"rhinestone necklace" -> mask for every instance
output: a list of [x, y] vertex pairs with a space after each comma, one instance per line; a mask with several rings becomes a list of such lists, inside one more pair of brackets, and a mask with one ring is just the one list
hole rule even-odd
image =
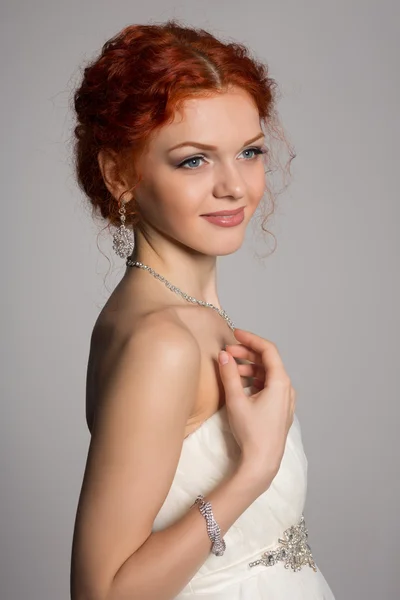
[[187, 294], [181, 290], [177, 287], [171, 284], [168, 280], [148, 266], [142, 263], [137, 261], [132, 261], [129, 257], [126, 262], [126, 265], [130, 267], [137, 267], [146, 270], [150, 273], [156, 278], [163, 282], [169, 289], [182, 297], [189, 302], [215, 310], [219, 315], [225, 319], [229, 327], [233, 330], [236, 328], [233, 322], [228, 316], [225, 310], [219, 308], [211, 303], [195, 299], [195, 298]]

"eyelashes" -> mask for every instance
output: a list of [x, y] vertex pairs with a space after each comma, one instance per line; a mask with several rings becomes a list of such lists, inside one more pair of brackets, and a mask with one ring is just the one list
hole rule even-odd
[[[249, 152], [254, 152], [254, 156], [250, 158], [244, 159], [247, 161], [251, 161], [256, 159], [260, 155], [264, 155], [268, 153], [268, 149], [264, 146], [254, 146], [245, 149], [242, 153]], [[176, 168], [185, 168], [188, 170], [195, 170], [199, 168], [198, 166], [193, 167], [185, 167], [193, 161], [200, 160], [204, 160], [204, 156], [200, 154], [191, 157], [185, 160], [178, 164]]]
[[250, 151], [254, 151], [256, 155], [266, 154], [268, 151], [266, 147], [265, 146], [259, 147], [261, 146], [253, 146], [255, 147], [248, 148], [243, 151], [244, 152]]

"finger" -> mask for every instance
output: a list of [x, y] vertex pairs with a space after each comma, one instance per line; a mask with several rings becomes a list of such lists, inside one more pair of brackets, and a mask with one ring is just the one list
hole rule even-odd
[[253, 379], [253, 381], [252, 385], [258, 389], [263, 389], [264, 387], [264, 381], [262, 380], [257, 379]]
[[256, 363], [261, 363], [261, 357], [259, 353], [252, 350], [246, 346], [242, 344], [226, 344], [226, 348], [233, 356], [237, 358], [241, 358]]
[[255, 377], [264, 380], [265, 376], [265, 370], [262, 365], [246, 364], [239, 364], [238, 367], [239, 374], [244, 377]]
[[[243, 395], [243, 388], [237, 364], [229, 352], [221, 351], [218, 356], [218, 363], [222, 382], [224, 387], [226, 399], [227, 402], [234, 401]], [[227, 362], [223, 363], [223, 359], [227, 358]]]
[[266, 372], [266, 377], [268, 374], [268, 379], [278, 379], [287, 380], [287, 375], [280, 354], [275, 344], [249, 331], [236, 328], [234, 334], [238, 341], [260, 353]]
[[235, 328], [234, 333], [235, 336], [241, 344], [260, 354], [264, 353], [266, 349], [273, 364], [283, 364], [279, 353], [276, 344], [249, 331], [237, 328]]

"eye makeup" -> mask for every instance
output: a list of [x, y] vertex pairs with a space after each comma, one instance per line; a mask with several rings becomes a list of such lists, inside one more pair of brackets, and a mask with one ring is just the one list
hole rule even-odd
[[[253, 147], [246, 148], [242, 151], [242, 155], [245, 152], [255, 152], [254, 156], [245, 159], [245, 161], [251, 161], [255, 159], [258, 155], [262, 155], [267, 154], [268, 150], [265, 146], [251, 146]], [[201, 160], [205, 160], [204, 155], [196, 154], [184, 160], [177, 164], [175, 168], [187, 168], [186, 166], [190, 161]], [[188, 170], [197, 170], [198, 167], [190, 168], [189, 166]]]

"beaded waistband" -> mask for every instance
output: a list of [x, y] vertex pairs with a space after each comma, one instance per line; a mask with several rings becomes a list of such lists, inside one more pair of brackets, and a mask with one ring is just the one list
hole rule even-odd
[[291, 568], [295, 571], [299, 571], [303, 566], [308, 565], [316, 572], [317, 568], [312, 555], [310, 546], [307, 541], [308, 535], [308, 531], [305, 524], [304, 516], [302, 515], [298, 524], [290, 527], [284, 531], [283, 538], [279, 538], [279, 544], [275, 549], [264, 552], [258, 560], [249, 563], [250, 568], [261, 564], [265, 566], [272, 566], [281, 561], [285, 563], [285, 568]]

